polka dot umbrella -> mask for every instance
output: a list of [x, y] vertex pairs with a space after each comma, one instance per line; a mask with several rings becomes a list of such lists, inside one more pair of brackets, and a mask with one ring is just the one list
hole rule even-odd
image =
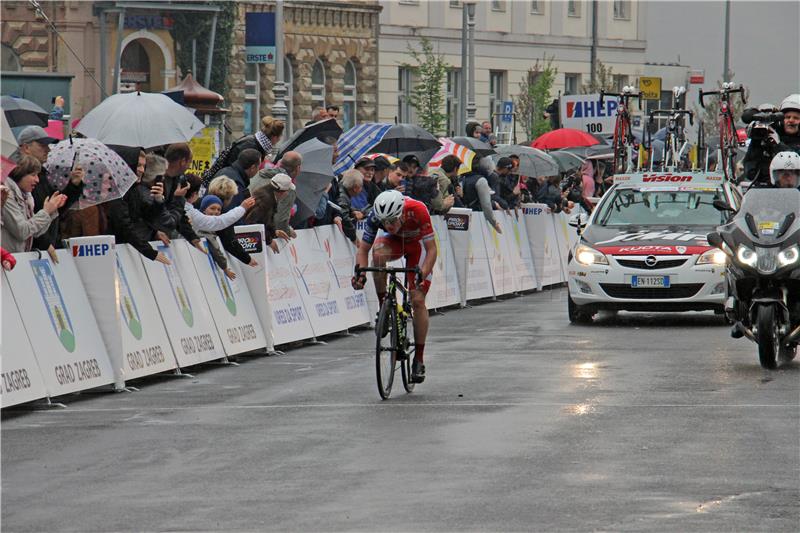
[[84, 187], [81, 198], [74, 204], [73, 209], [83, 209], [91, 206], [121, 198], [137, 180], [137, 176], [118, 154], [96, 139], [77, 139], [69, 138], [52, 146], [45, 167], [48, 172], [48, 178], [52, 184], [61, 191], [67, 184], [74, 165], [78, 165], [85, 170]]

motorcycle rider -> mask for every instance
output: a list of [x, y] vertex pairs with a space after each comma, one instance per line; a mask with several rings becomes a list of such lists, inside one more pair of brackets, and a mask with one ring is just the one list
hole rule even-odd
[[784, 99], [779, 110], [784, 114], [782, 124], [770, 129], [770, 133], [765, 141], [766, 146], [762, 146], [762, 142], [751, 142], [743, 161], [745, 179], [752, 182], [761, 180], [763, 184], [767, 179], [766, 174], [771, 160], [778, 152], [792, 151], [800, 155], [800, 94], [791, 94]]
[[796, 188], [800, 189], [800, 155], [792, 151], [784, 151], [775, 155], [770, 165], [770, 179], [773, 186], [779, 188]]

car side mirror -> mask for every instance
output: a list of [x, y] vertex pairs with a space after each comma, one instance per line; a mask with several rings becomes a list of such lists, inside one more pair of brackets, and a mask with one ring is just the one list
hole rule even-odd
[[585, 227], [588, 221], [588, 216], [584, 213], [577, 213], [573, 215], [568, 219], [568, 224], [573, 227], [580, 228]]
[[712, 203], [713, 207], [720, 211], [736, 212], [736, 210], [726, 202], [720, 199], [715, 199]]
[[718, 248], [722, 248], [723, 241], [721, 235], [717, 232], [709, 232], [706, 237], [709, 244], [713, 246]]

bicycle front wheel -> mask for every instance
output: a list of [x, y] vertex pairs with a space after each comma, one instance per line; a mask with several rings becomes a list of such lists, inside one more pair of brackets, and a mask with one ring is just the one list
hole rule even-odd
[[376, 341], [376, 373], [378, 390], [382, 399], [388, 399], [391, 392], [396, 364], [397, 353], [396, 308], [391, 298], [387, 297], [383, 301], [375, 327]]
[[404, 358], [400, 361], [402, 382], [407, 393], [411, 393], [414, 389], [415, 385], [411, 380], [412, 364], [415, 354], [413, 319], [407, 319], [407, 325], [405, 331], [405, 338], [400, 340], [400, 342], [404, 343]]

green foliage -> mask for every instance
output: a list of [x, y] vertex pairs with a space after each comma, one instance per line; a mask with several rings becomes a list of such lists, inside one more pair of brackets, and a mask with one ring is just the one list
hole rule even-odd
[[408, 102], [416, 111], [420, 126], [435, 136], [445, 135], [446, 123], [444, 86], [449, 65], [444, 59], [443, 55], [435, 53], [431, 42], [424, 37], [420, 42], [421, 50], [416, 50], [409, 43], [408, 48], [409, 53], [416, 63], [402, 65], [410, 69], [416, 74], [417, 82], [413, 88]]
[[[193, 72], [194, 77], [200, 84], [204, 83], [207, 56], [210, 41], [213, 17], [213, 13], [205, 13], [177, 11], [171, 14], [174, 21], [174, 25], [171, 32], [176, 44], [177, 64], [184, 74], [192, 69], [192, 40], [196, 38], [196, 64], [198, 72]], [[230, 58], [237, 12], [237, 3], [219, 0], [205, 3], [221, 7], [218, 17], [212, 62], [210, 85], [209, 89], [224, 95], [229, 88], [227, 74]]]
[[590, 80], [588, 84], [583, 84], [582, 89], [582, 94], [592, 94], [599, 93], [601, 89], [607, 91], [613, 91], [616, 89], [616, 85], [614, 77], [613, 68], [605, 65], [602, 61], [598, 60], [596, 70], [595, 80]]
[[543, 112], [552, 99], [551, 93], [557, 72], [557, 68], [553, 67], [554, 56], [549, 58], [545, 57], [542, 62], [537, 59], [534, 64], [530, 67], [519, 84], [519, 94], [514, 98], [516, 110], [521, 121], [524, 126], [529, 139], [533, 139], [551, 130], [550, 120], [543, 117]]

